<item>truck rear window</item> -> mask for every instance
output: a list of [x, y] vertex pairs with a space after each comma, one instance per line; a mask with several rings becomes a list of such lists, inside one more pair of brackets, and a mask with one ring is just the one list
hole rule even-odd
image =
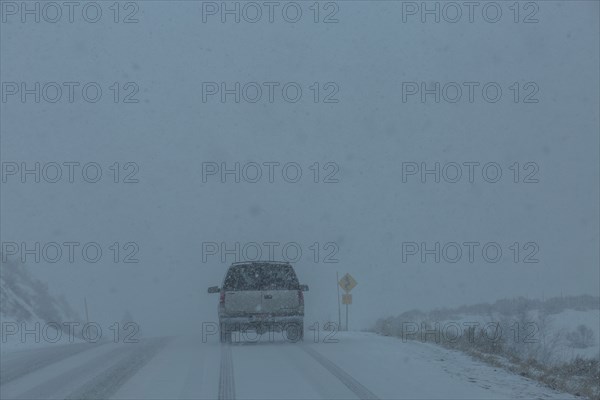
[[286, 264], [246, 264], [231, 267], [228, 272], [223, 286], [224, 290], [299, 290], [299, 283], [297, 277], [292, 267]]

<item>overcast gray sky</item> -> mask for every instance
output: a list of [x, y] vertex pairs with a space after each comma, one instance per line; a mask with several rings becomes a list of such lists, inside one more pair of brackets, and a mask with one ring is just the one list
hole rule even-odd
[[[520, 296], [538, 298], [566, 294], [599, 294], [599, 3], [594, 1], [538, 2], [539, 10], [521, 8], [517, 24], [508, 3], [498, 3], [503, 14], [497, 23], [488, 22], [476, 8], [472, 24], [465, 14], [457, 23], [422, 21], [400, 2], [338, 2], [320, 6], [318, 17], [308, 2], [295, 2], [303, 13], [298, 23], [287, 22], [277, 7], [271, 24], [266, 13], [256, 24], [213, 15], [199, 2], [138, 1], [138, 9], [121, 9], [116, 23], [109, 3], [101, 2], [102, 20], [89, 24], [76, 8], [73, 22], [20, 22], [21, 14], [3, 13], [0, 68], [3, 91], [0, 155], [4, 166], [56, 162], [99, 163], [103, 174], [98, 183], [86, 183], [77, 166], [73, 184], [67, 181], [65, 165], [61, 181], [21, 182], [20, 174], [2, 176], [1, 240], [5, 243], [98, 242], [104, 253], [97, 264], [83, 261], [79, 247], [71, 264], [65, 255], [55, 264], [28, 258], [27, 266], [56, 293], [64, 293], [79, 311], [87, 295], [92, 319], [104, 322], [117, 321], [128, 308], [143, 326], [158, 333], [198, 327], [200, 321], [216, 321], [217, 298], [206, 293], [206, 287], [220, 284], [231, 256], [222, 264], [220, 254], [202, 257], [203, 242], [238, 244], [277, 242], [276, 259], [286, 243], [303, 251], [295, 265], [301, 281], [311, 286], [306, 296], [308, 320], [337, 319], [335, 273], [350, 272], [358, 282], [351, 311], [355, 327], [366, 327], [379, 317], [415, 308], [429, 309]], [[456, 263], [408, 254], [410, 243], [459, 243], [464, 253]], [[255, 81], [263, 90], [261, 99], [252, 104], [255, 86], [249, 85], [238, 104], [232, 96], [209, 95], [207, 82], [225, 83], [229, 88]], [[239, 184], [229, 174], [224, 184], [219, 175], [202, 176], [206, 163], [247, 166]], [[440, 162], [440, 183], [431, 175], [403, 175], [403, 169], [423, 163], [431, 169]], [[10, 94], [12, 83], [41, 84], [39, 104], [32, 95]], [[82, 98], [81, 88], [92, 81], [102, 87], [102, 98], [94, 104]], [[297, 163], [303, 174], [297, 183], [286, 182], [280, 171], [285, 163]], [[440, 82], [440, 102], [407, 91]], [[484, 260], [481, 248], [492, 241], [504, 252], [498, 263]], [[481, 177], [483, 164], [500, 165], [503, 174], [495, 184]], [[486, 101], [481, 89], [489, 83], [503, 90], [498, 102]], [[289, 97], [300, 86], [303, 96], [296, 102], [284, 99], [281, 89], [287, 84]], [[72, 103], [68, 101], [64, 82], [77, 82]], [[62, 98], [51, 104], [54, 87], [47, 82], [63, 86]], [[262, 179], [251, 184], [254, 163], [262, 165]], [[471, 264], [464, 242], [478, 242]], [[452, 184], [455, 163], [462, 166], [462, 178]], [[123, 263], [123, 258], [133, 250], [139, 263]], [[274, 82], [274, 100], [269, 102], [266, 82]], [[268, 162], [275, 162], [273, 184], [268, 181]], [[119, 242], [119, 263], [113, 261], [113, 242]], [[475, 162], [473, 182], [468, 180], [468, 162]], [[459, 101], [452, 103], [457, 85], [464, 91]], [[114, 163], [119, 162], [119, 183], [114, 183]], [[468, 101], [468, 82], [473, 82], [473, 102]], [[121, 23], [130, 12], [138, 23]], [[139, 183], [123, 183], [128, 173]], [[288, 170], [287, 180], [294, 180], [294, 170]], [[522, 23], [528, 15], [538, 23]], [[527, 255], [540, 262], [525, 263]], [[494, 169], [485, 177], [494, 181]], [[328, 255], [339, 262], [324, 262]]]

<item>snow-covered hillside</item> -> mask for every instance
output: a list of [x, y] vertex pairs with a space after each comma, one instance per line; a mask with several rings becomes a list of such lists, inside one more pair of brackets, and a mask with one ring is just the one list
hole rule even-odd
[[23, 264], [8, 258], [0, 267], [0, 318], [1, 330], [0, 345], [3, 350], [13, 346], [26, 347], [40, 344], [45, 345], [68, 342], [76, 340], [74, 333], [69, 334], [69, 324], [78, 323], [81, 319], [65, 300], [62, 296], [55, 296], [49, 292], [47, 285], [32, 276]]

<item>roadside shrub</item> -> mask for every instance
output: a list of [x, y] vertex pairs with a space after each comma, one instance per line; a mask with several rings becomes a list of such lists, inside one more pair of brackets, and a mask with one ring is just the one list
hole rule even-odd
[[579, 348], [585, 348], [589, 347], [594, 346], [594, 333], [592, 329], [585, 325], [581, 324], [572, 332], [567, 334], [566, 337], [572, 347]]

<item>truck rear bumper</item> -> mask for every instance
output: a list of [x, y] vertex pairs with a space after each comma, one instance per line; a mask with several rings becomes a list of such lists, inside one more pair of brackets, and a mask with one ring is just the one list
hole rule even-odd
[[262, 316], [250, 315], [248, 316], [220, 316], [220, 326], [222, 331], [241, 331], [250, 330], [265, 331], [269, 330], [280, 331], [291, 325], [301, 326], [303, 325], [304, 315], [274, 316]]

